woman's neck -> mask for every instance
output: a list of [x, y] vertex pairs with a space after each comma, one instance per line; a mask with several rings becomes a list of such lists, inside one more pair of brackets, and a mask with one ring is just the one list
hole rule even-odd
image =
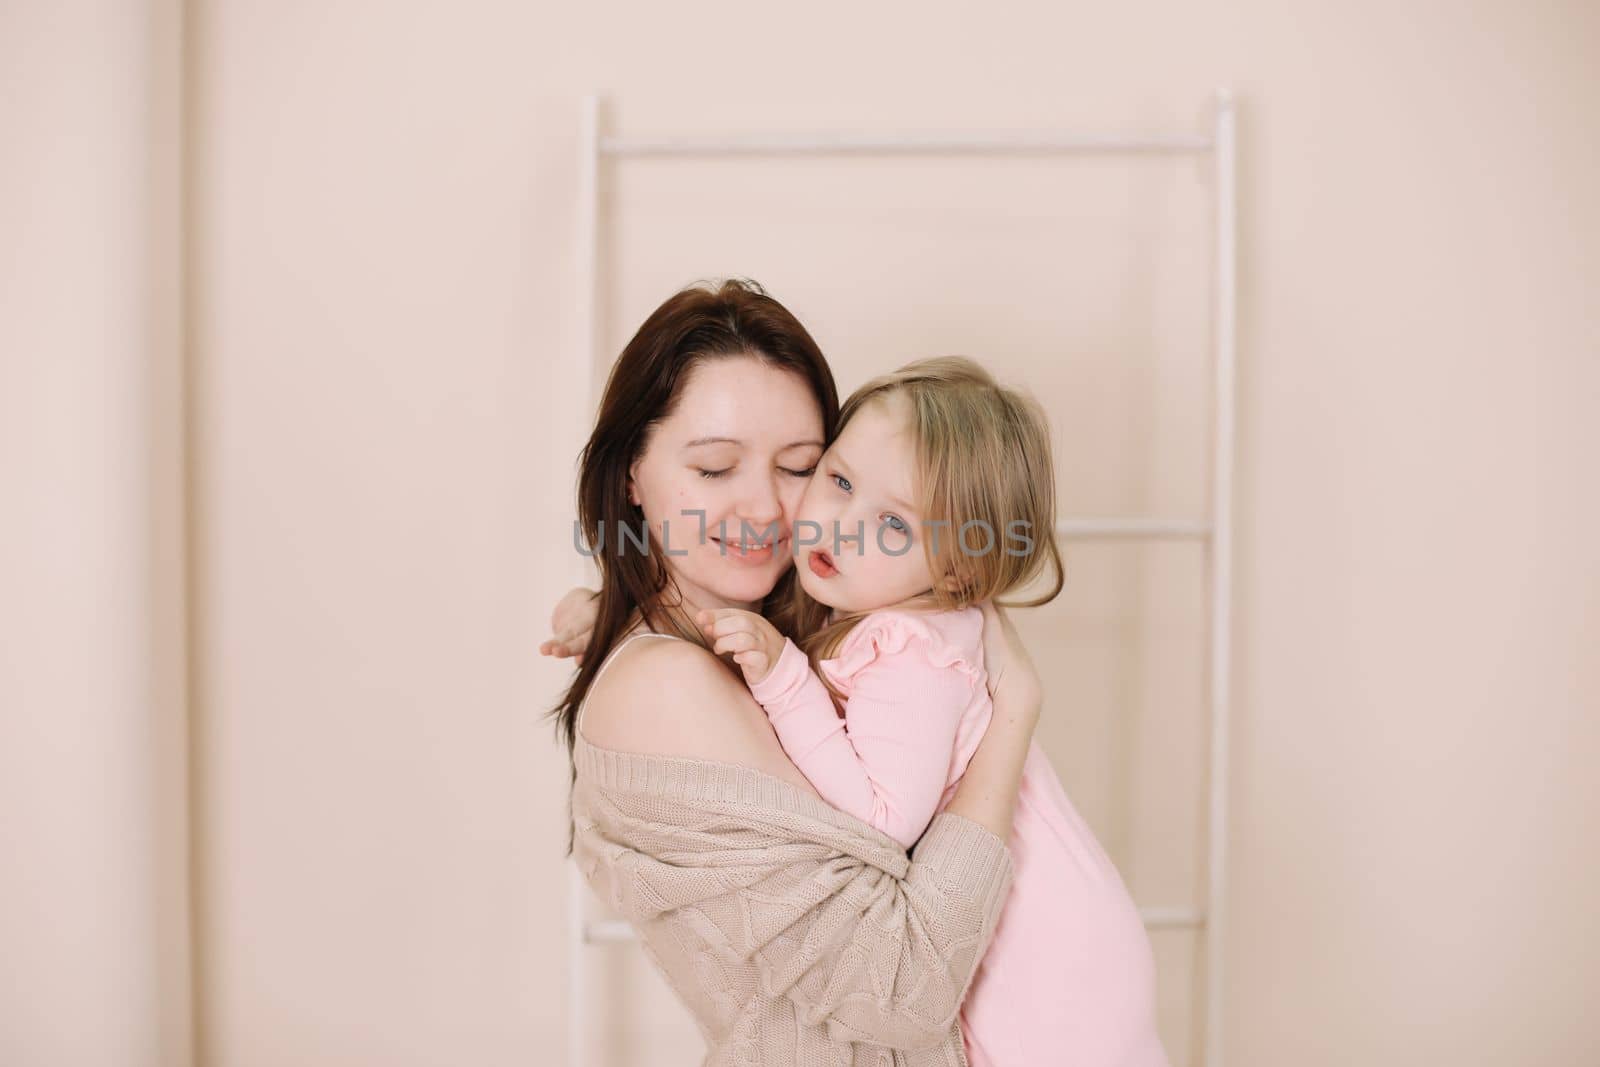
[[685, 621], [692, 627], [698, 611], [731, 608], [759, 613], [761, 609], [761, 602], [735, 602], [726, 600], [694, 587], [686, 589], [669, 575], [667, 588], [663, 592], [660, 603], [663, 609], [682, 613]]

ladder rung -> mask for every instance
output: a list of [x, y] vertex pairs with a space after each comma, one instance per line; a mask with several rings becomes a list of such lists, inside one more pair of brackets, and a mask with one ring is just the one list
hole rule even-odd
[[[1153, 908], [1140, 910], [1141, 918], [1148, 929], [1198, 929], [1205, 925], [1204, 913], [1180, 909], [1166, 909]], [[625, 920], [612, 920], [588, 921], [584, 927], [584, 940], [589, 944], [622, 943], [636, 940], [635, 931]]]
[[1204, 912], [1170, 908], [1146, 908], [1139, 911], [1145, 926], [1149, 929], [1199, 929], [1205, 927], [1206, 919]]
[[881, 136], [843, 133], [762, 134], [736, 137], [601, 137], [598, 142], [598, 152], [605, 156], [658, 156], [897, 154], [1108, 152], [1204, 153], [1214, 147], [1210, 137], [1193, 135], [1079, 135], [1054, 133], [980, 134], [940, 133]]
[[1057, 536], [1074, 538], [1141, 537], [1192, 539], [1208, 539], [1212, 533], [1210, 523], [1193, 520], [1137, 519], [1097, 519], [1087, 518], [1062, 520], [1057, 523]]
[[636, 936], [632, 926], [624, 920], [600, 920], [586, 923], [584, 929], [584, 940], [591, 944], [634, 941]]

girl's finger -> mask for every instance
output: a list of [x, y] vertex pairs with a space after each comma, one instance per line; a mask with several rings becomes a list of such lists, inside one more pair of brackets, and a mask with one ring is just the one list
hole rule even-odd
[[753, 643], [746, 634], [733, 634], [723, 636], [718, 638], [714, 647], [717, 654], [734, 653], [741, 652], [753, 647]]
[[717, 636], [722, 636], [739, 632], [752, 632], [753, 628], [748, 618], [743, 613], [718, 616], [714, 615], [710, 622], [704, 625], [707, 633]]
[[729, 652], [736, 653], [746, 651], [755, 647], [756, 643], [752, 635], [742, 632], [722, 636], [717, 639], [713, 650], [719, 655]]

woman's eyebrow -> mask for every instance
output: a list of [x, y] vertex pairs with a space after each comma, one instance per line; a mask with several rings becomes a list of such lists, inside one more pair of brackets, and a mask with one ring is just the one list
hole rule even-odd
[[[708, 444], [723, 443], [743, 446], [744, 442], [738, 439], [720, 436], [710, 436], [694, 439], [682, 447], [689, 448]], [[790, 443], [780, 447], [779, 452], [799, 447], [805, 446], [824, 447], [823, 441], [818, 440], [805, 440]]]

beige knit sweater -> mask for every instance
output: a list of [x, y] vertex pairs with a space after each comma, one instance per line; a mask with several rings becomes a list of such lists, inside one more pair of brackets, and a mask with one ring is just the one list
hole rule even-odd
[[707, 1067], [966, 1067], [956, 1014], [1003, 906], [1013, 870], [1005, 843], [974, 821], [947, 812], [936, 816], [910, 856], [891, 838], [795, 786], [751, 768], [701, 760], [632, 754], [594, 747], [582, 738], [581, 721], [575, 739], [574, 855], [589, 884], [637, 929], [646, 952], [693, 1014], [708, 1043]]

